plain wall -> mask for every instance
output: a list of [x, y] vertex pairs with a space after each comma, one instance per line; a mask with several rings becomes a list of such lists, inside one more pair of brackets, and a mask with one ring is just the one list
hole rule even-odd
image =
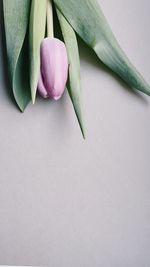
[[[38, 98], [34, 106], [30, 105], [24, 114], [20, 113], [11, 97], [7, 74], [7, 65], [2, 34], [3, 30], [2, 17], [2, 0], [0, 0], [0, 121], [0, 264], [21, 265], [45, 265], [56, 267], [150, 267], [150, 98], [132, 90], [114, 75], [101, 65], [92, 51], [79, 41], [85, 116], [87, 131], [87, 137], [85, 142], [82, 138], [69, 96], [66, 92], [63, 99], [56, 103]], [[104, 13], [122, 47], [129, 57], [150, 84], [150, 39], [149, 20], [150, 0], [99, 0]]]

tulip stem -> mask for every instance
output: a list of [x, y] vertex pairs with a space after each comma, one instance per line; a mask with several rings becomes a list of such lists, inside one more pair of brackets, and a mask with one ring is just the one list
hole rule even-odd
[[51, 37], [52, 38], [54, 37], [53, 22], [53, 13], [52, 0], [47, 0], [47, 37]]

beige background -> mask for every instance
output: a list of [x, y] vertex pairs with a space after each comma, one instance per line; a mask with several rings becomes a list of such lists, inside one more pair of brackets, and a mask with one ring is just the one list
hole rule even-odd
[[[1, 38], [0, 49], [0, 264], [23, 265], [47, 265], [55, 267], [78, 267], [150, 267], [150, 261], [150, 123], [150, 99], [142, 94], [132, 91], [123, 83], [100, 65], [95, 55], [84, 44], [80, 42], [82, 78], [86, 123], [88, 132], [86, 141], [83, 141], [67, 92], [61, 101], [54, 103], [38, 99], [35, 106], [30, 105], [24, 114], [19, 113], [11, 99], [9, 92], [8, 79], [6, 73], [6, 60]], [[105, 14], [118, 40], [129, 57], [148, 81], [150, 84], [150, 38], [149, 21], [150, 0], [99, 0]], [[3, 31], [2, 20], [2, 0], [0, 0], [0, 13], [1, 37]]]

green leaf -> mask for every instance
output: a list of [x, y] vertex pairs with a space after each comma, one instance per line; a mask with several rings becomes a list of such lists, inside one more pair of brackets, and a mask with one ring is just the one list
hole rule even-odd
[[67, 86], [70, 97], [73, 104], [74, 109], [80, 126], [83, 137], [85, 138], [85, 130], [83, 117], [82, 102], [81, 84], [80, 71], [80, 67], [79, 54], [77, 41], [76, 36], [74, 31], [70, 25], [64, 17], [59, 11], [57, 8], [57, 13], [65, 44], [67, 49], [69, 62], [69, 77], [68, 86]]
[[141, 75], [132, 64], [122, 50], [115, 38], [106, 20], [99, 5], [96, 0], [54, 0], [57, 7], [63, 15], [64, 15], [71, 25], [83, 40], [94, 50], [101, 61], [122, 78], [126, 83], [135, 88], [149, 95], [150, 95], [150, 87]]
[[32, 0], [30, 17], [29, 32], [29, 42], [30, 62], [30, 79], [31, 95], [33, 104], [35, 102], [37, 87], [39, 77], [40, 67], [40, 46], [43, 39], [45, 35], [46, 19], [47, 0]]
[[30, 94], [29, 85], [26, 68], [25, 48], [24, 43], [27, 30], [29, 14], [30, 6], [30, 0], [3, 0], [4, 18], [5, 29], [6, 41], [8, 61], [9, 66], [9, 70], [11, 81], [14, 97], [21, 111], [25, 109], [30, 100]]

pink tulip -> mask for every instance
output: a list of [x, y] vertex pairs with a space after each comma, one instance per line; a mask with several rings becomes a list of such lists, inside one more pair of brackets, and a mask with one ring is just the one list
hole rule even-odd
[[67, 51], [64, 43], [58, 39], [48, 37], [43, 40], [41, 46], [41, 66], [40, 75], [38, 83], [38, 90], [42, 97], [47, 98], [45, 97], [49, 97], [56, 100], [60, 99], [65, 89], [66, 84], [68, 75], [68, 62]]

